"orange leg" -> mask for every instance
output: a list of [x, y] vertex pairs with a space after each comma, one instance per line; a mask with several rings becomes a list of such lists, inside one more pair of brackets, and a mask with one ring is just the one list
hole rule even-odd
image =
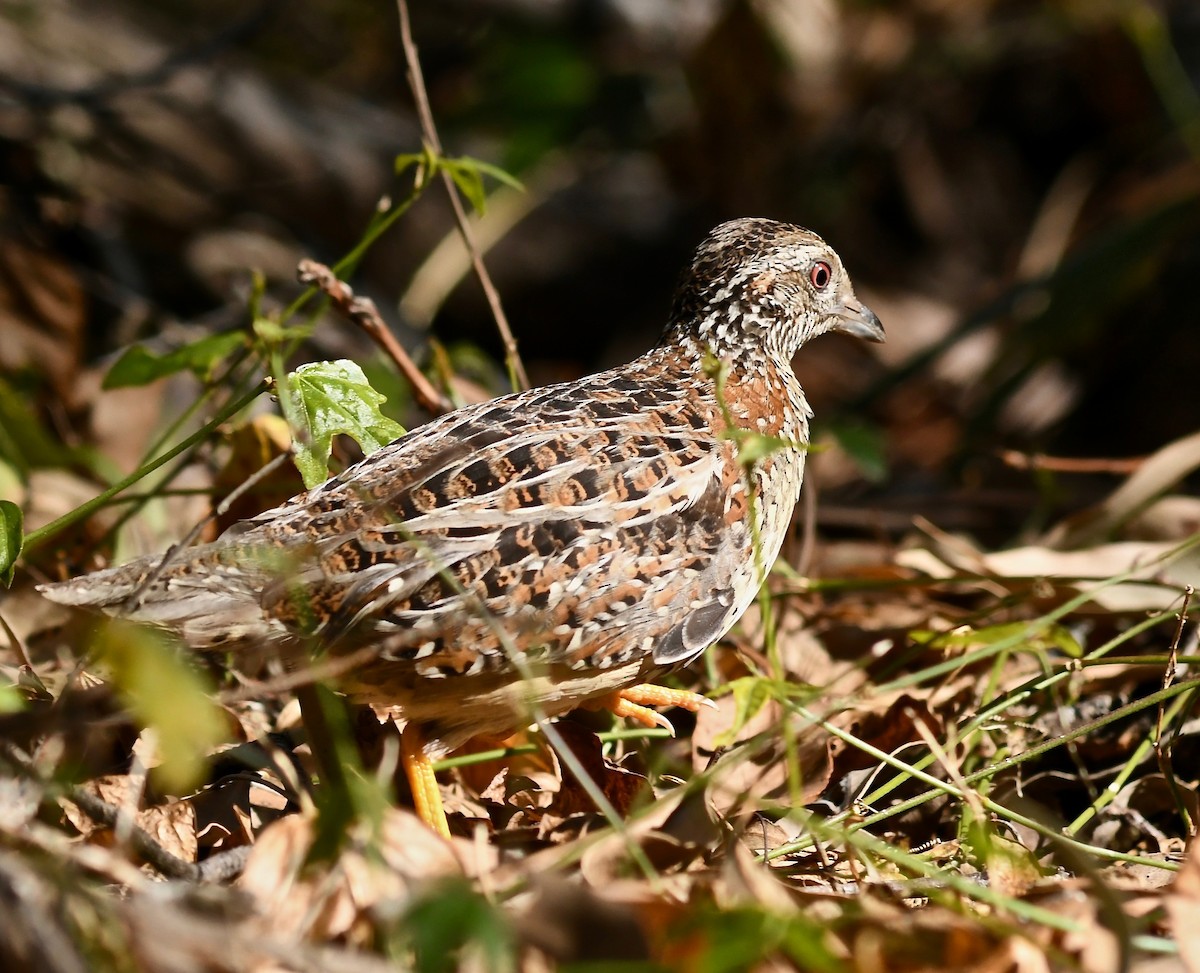
[[420, 819], [436, 833], [449, 840], [450, 832], [432, 762], [424, 748], [425, 740], [419, 725], [414, 722], [407, 722], [401, 736], [402, 763], [412, 791], [415, 811]]
[[649, 727], [661, 727], [674, 734], [674, 727], [664, 716], [649, 707], [655, 706], [683, 708], [696, 713], [702, 705], [716, 706], [711, 700], [697, 693], [658, 686], [651, 684], [643, 684], [615, 692], [594, 701], [588, 708], [607, 709], [619, 717], [630, 718]]

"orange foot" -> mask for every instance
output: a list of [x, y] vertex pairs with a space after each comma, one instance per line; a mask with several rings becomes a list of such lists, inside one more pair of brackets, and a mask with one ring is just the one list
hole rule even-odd
[[404, 728], [401, 739], [402, 763], [412, 791], [415, 811], [421, 820], [437, 834], [449, 839], [450, 833], [439, 788], [433, 768], [433, 762], [426, 752], [424, 735], [419, 725], [410, 721]]
[[653, 706], [683, 708], [695, 713], [704, 705], [715, 707], [713, 701], [697, 693], [648, 684], [643, 684], [615, 692], [595, 700], [587, 707], [593, 709], [607, 709], [617, 716], [632, 719], [648, 727], [662, 727], [674, 735], [674, 727], [663, 715], [649, 708]]

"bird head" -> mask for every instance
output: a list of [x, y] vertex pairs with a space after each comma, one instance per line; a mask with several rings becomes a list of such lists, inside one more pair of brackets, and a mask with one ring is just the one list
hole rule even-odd
[[817, 235], [803, 228], [766, 219], [739, 219], [716, 226], [699, 246], [675, 296], [667, 335], [691, 338], [719, 357], [735, 356], [748, 347], [762, 349], [778, 359], [788, 362], [800, 346], [811, 338], [830, 331], [838, 331], [882, 343], [886, 337], [878, 317], [857, 298], [838, 254]]

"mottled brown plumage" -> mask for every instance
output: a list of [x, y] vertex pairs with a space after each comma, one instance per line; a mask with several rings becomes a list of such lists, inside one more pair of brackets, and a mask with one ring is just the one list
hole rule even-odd
[[[834, 329], [882, 341], [877, 318], [858, 302], [836, 253], [806, 229], [765, 220], [740, 220], [718, 226], [701, 245], [681, 284], [662, 341], [632, 363], [576, 381], [509, 395], [450, 413], [412, 432], [314, 489], [231, 529], [214, 543], [182, 552], [140, 595], [131, 617], [166, 626], [200, 650], [308, 638], [335, 655], [373, 645], [372, 658], [342, 678], [345, 691], [423, 726], [429, 755], [443, 754], [474, 735], [507, 731], [538, 713], [551, 716], [644, 682], [694, 658], [729, 630], [750, 603], [783, 541], [800, 490], [810, 411], [789, 361], [806, 339]], [[42, 590], [57, 602], [116, 610], [159, 563], [155, 556]], [[778, 439], [777, 448], [744, 470], [730, 425]], [[725, 376], [721, 400], [713, 376], [713, 361], [721, 361]]]

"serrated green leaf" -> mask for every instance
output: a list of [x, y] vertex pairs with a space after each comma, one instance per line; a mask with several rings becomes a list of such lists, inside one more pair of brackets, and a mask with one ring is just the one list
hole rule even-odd
[[23, 512], [19, 506], [9, 500], [0, 500], [0, 582], [6, 587], [11, 586], [15, 570], [15, 565], [23, 547]]
[[176, 794], [187, 792], [204, 778], [208, 754], [227, 737], [227, 724], [222, 712], [211, 699], [211, 689], [198, 671], [189, 665], [168, 642], [165, 635], [148, 627], [122, 622], [110, 622], [99, 630], [95, 646], [98, 656], [107, 664], [114, 684], [137, 720], [156, 732], [157, 753], [161, 763], [151, 771], [164, 791]]
[[280, 396], [295, 436], [294, 459], [307, 487], [312, 488], [327, 479], [333, 436], [340, 434], [350, 435], [368, 455], [405, 433], [400, 424], [382, 414], [378, 407], [387, 399], [369, 385], [360, 367], [351, 360], [305, 364], [287, 376], [288, 394]]
[[139, 344], [128, 348], [107, 373], [102, 384], [103, 389], [142, 386], [163, 377], [185, 370], [190, 370], [203, 380], [209, 379], [216, 366], [238, 348], [245, 345], [246, 337], [241, 331], [233, 331], [208, 336], [163, 355], [156, 355]]

